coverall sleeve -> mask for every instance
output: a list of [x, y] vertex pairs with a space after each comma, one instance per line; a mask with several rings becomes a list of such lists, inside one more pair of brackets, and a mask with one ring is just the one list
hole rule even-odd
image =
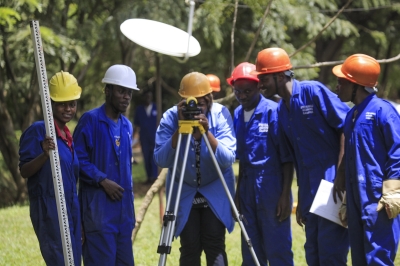
[[280, 158], [281, 163], [293, 162], [293, 159], [289, 149], [289, 147], [281, 127], [280, 126], [278, 120], [278, 115], [277, 111], [271, 111], [269, 114], [269, 119], [270, 123], [269, 127], [270, 134], [273, 142], [279, 155], [279, 160]]
[[315, 93], [313, 99], [318, 107], [320, 112], [328, 124], [333, 128], [339, 130], [343, 128], [346, 115], [350, 109], [347, 105], [340, 100], [337, 95], [332, 92], [326, 87], [322, 83], [316, 82], [318, 89]]
[[233, 122], [231, 115], [226, 107], [222, 106], [221, 112], [217, 115], [216, 128], [213, 133], [218, 142], [217, 148], [215, 154], [216, 159], [221, 168], [225, 169], [225, 168], [229, 167], [233, 164], [235, 160], [236, 140]]
[[[238, 118], [239, 120], [239, 113], [237, 107], [234, 111], [233, 127], [234, 132], [236, 133], [237, 123]], [[239, 159], [236, 152], [235, 153], [235, 159], [238, 160], [239, 160]]]
[[45, 133], [44, 127], [39, 127], [34, 124], [29, 127], [26, 130], [22, 135], [20, 139], [20, 143], [19, 154], [20, 157], [19, 166], [20, 167], [34, 159], [42, 153], [43, 151], [41, 144], [44, 139]]
[[75, 150], [79, 160], [80, 168], [80, 179], [85, 182], [94, 186], [99, 186], [99, 182], [105, 179], [107, 175], [98, 169], [91, 161], [94, 146], [93, 135], [94, 130], [95, 130], [93, 118], [89, 114], [84, 114], [80, 119], [74, 131], [73, 137], [75, 145]]
[[385, 166], [385, 179], [400, 179], [400, 117], [394, 109], [390, 111], [385, 114], [382, 114], [382, 108], [381, 112], [378, 116], [381, 120], [381, 129], [387, 152], [387, 158]]
[[165, 112], [161, 120], [158, 128], [156, 132], [155, 146], [154, 153], [154, 159], [157, 165], [162, 168], [168, 168], [173, 166], [174, 158], [176, 150], [172, 148], [172, 137], [175, 132], [178, 128], [178, 124], [177, 111], [176, 107], [173, 107]]

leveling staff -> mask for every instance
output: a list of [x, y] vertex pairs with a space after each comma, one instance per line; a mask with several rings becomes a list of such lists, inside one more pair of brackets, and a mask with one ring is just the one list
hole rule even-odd
[[[178, 105], [171, 108], [165, 112], [156, 133], [155, 160], [160, 167], [169, 169], [167, 177], [167, 187], [169, 187], [176, 152], [180, 153], [176, 171], [176, 177], [180, 176], [180, 171], [185, 171], [175, 231], [174, 236], [180, 236], [181, 249], [180, 265], [189, 265], [193, 266], [200, 265], [200, 257], [203, 249], [206, 255], [207, 265], [227, 265], [227, 258], [225, 250], [225, 227], [230, 233], [233, 229], [234, 223], [231, 213], [230, 203], [209, 152], [214, 154], [232, 195], [234, 191], [234, 176], [232, 165], [235, 159], [236, 140], [234, 134], [232, 118], [227, 108], [217, 103], [213, 103], [212, 92], [209, 81], [205, 75], [197, 72], [193, 72], [184, 76], [180, 85], [179, 95], [184, 98], [193, 97], [197, 98], [197, 105], [203, 113], [194, 116], [204, 128], [213, 151], [210, 151], [203, 140], [200, 131], [196, 128], [190, 140], [187, 136], [182, 136], [182, 143], [190, 142], [190, 149], [187, 158], [187, 169], [182, 169], [185, 145], [181, 145], [179, 151], [176, 150], [179, 133], [178, 126], [178, 120], [186, 120], [182, 111], [185, 106], [186, 100], [182, 100]], [[173, 180], [175, 193], [178, 187], [179, 177]], [[176, 203], [172, 202], [171, 207]], [[171, 201], [175, 201], [173, 196]]]

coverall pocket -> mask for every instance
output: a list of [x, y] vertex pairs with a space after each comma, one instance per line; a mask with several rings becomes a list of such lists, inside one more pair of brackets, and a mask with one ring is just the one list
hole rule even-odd
[[82, 205], [82, 209], [83, 217], [82, 217], [86, 233], [87, 232], [91, 232], [100, 231], [102, 227], [102, 224], [104, 220], [104, 209], [106, 205], [105, 198], [106, 197], [105, 193], [95, 193], [89, 194], [84, 195], [84, 201]]

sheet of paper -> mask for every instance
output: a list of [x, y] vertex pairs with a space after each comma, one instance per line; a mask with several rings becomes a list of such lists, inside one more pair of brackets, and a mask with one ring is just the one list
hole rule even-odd
[[343, 226], [340, 221], [339, 216], [339, 209], [342, 203], [342, 202], [337, 196], [337, 203], [334, 202], [333, 197], [333, 183], [322, 179], [320, 185], [316, 194], [312, 205], [309, 211], [324, 218], [334, 222], [342, 226]]

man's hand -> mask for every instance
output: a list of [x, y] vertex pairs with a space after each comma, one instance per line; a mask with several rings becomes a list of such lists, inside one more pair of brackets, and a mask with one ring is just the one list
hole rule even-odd
[[392, 219], [396, 217], [400, 212], [400, 180], [394, 179], [388, 179], [390, 180], [385, 180], [383, 181], [382, 190], [382, 196], [378, 203], [377, 210], [378, 211], [380, 211], [384, 206], [389, 219]]
[[343, 203], [343, 195], [345, 192], [345, 175], [344, 170], [340, 170], [340, 168], [337, 173], [336, 177], [334, 181], [333, 192], [333, 198], [335, 203], [337, 203], [337, 196]]
[[122, 194], [123, 196], [124, 189], [115, 182], [106, 178], [99, 183], [104, 189], [108, 196], [114, 201], [120, 201], [122, 198]]
[[209, 130], [209, 122], [207, 118], [204, 114], [200, 114], [195, 116], [194, 117], [194, 118], [199, 120], [199, 124], [201, 124], [206, 132]]
[[292, 206], [290, 198], [290, 195], [283, 195], [283, 193], [280, 197], [280, 198], [277, 205], [277, 217], [279, 217], [279, 222], [281, 222], [288, 218], [290, 215], [292, 210]]
[[178, 120], [185, 120], [185, 118], [183, 114], [183, 108], [185, 107], [186, 103], [186, 99], [184, 99], [177, 104], [178, 116]]
[[296, 208], [296, 220], [298, 224], [299, 224], [302, 228], [304, 224], [305, 226], [305, 221], [303, 219], [301, 215], [300, 206], [300, 204], [298, 204]]

